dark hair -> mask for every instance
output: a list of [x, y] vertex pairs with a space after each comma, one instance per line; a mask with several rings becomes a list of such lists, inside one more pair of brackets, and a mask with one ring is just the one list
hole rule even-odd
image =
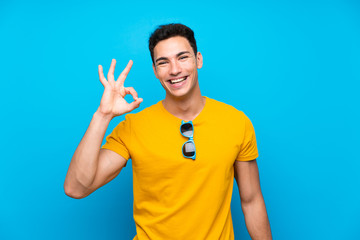
[[155, 47], [160, 41], [165, 40], [172, 37], [179, 36], [185, 37], [189, 42], [195, 54], [197, 53], [197, 48], [196, 41], [195, 39], [193, 30], [186, 26], [182, 24], [176, 23], [170, 23], [172, 24], [161, 25], [150, 35], [149, 42], [149, 48], [151, 56], [151, 57], [154, 64], [154, 49]]

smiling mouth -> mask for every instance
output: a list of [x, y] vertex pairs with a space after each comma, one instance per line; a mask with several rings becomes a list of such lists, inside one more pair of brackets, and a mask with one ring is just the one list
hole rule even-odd
[[171, 84], [175, 84], [183, 81], [187, 79], [187, 76], [184, 77], [176, 79], [168, 80]]

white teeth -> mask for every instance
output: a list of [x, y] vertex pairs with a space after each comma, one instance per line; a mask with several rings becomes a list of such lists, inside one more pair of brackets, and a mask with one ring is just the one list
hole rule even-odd
[[172, 84], [180, 82], [186, 79], [186, 77], [183, 77], [183, 78], [172, 80], [169, 81], [172, 83]]

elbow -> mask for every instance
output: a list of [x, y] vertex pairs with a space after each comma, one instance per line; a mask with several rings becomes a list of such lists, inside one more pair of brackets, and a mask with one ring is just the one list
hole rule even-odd
[[264, 203], [263, 197], [260, 191], [259, 193], [253, 194], [246, 196], [241, 197], [241, 204], [243, 211], [245, 211], [252, 207], [257, 206]]
[[75, 192], [70, 191], [66, 189], [65, 190], [65, 194], [69, 197], [76, 199], [81, 199], [85, 197], [85, 196], [82, 195]]
[[68, 173], [65, 179], [63, 187], [64, 189], [65, 194], [70, 197], [75, 199], [79, 199], [83, 198], [87, 196], [91, 193], [90, 188], [90, 186], [88, 187], [77, 178], [74, 174], [70, 174]]
[[64, 186], [64, 191], [66, 195], [72, 198], [77, 199], [81, 199], [87, 196], [89, 194], [86, 194], [83, 192], [77, 190], [65, 183]]
[[253, 201], [251, 200], [253, 199], [248, 199], [244, 198], [246, 199], [241, 199], [241, 206], [243, 211], [245, 211], [248, 207], [249, 205], [250, 207]]

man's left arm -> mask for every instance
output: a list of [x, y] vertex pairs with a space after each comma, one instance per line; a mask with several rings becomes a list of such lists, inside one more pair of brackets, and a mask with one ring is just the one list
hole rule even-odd
[[266, 209], [263, 197], [260, 186], [259, 174], [257, 164], [255, 159], [251, 161], [235, 161], [234, 167], [235, 175], [240, 195], [241, 203], [246, 225], [250, 235], [253, 240], [262, 239], [260, 240], [268, 239], [272, 239], [271, 231]]

